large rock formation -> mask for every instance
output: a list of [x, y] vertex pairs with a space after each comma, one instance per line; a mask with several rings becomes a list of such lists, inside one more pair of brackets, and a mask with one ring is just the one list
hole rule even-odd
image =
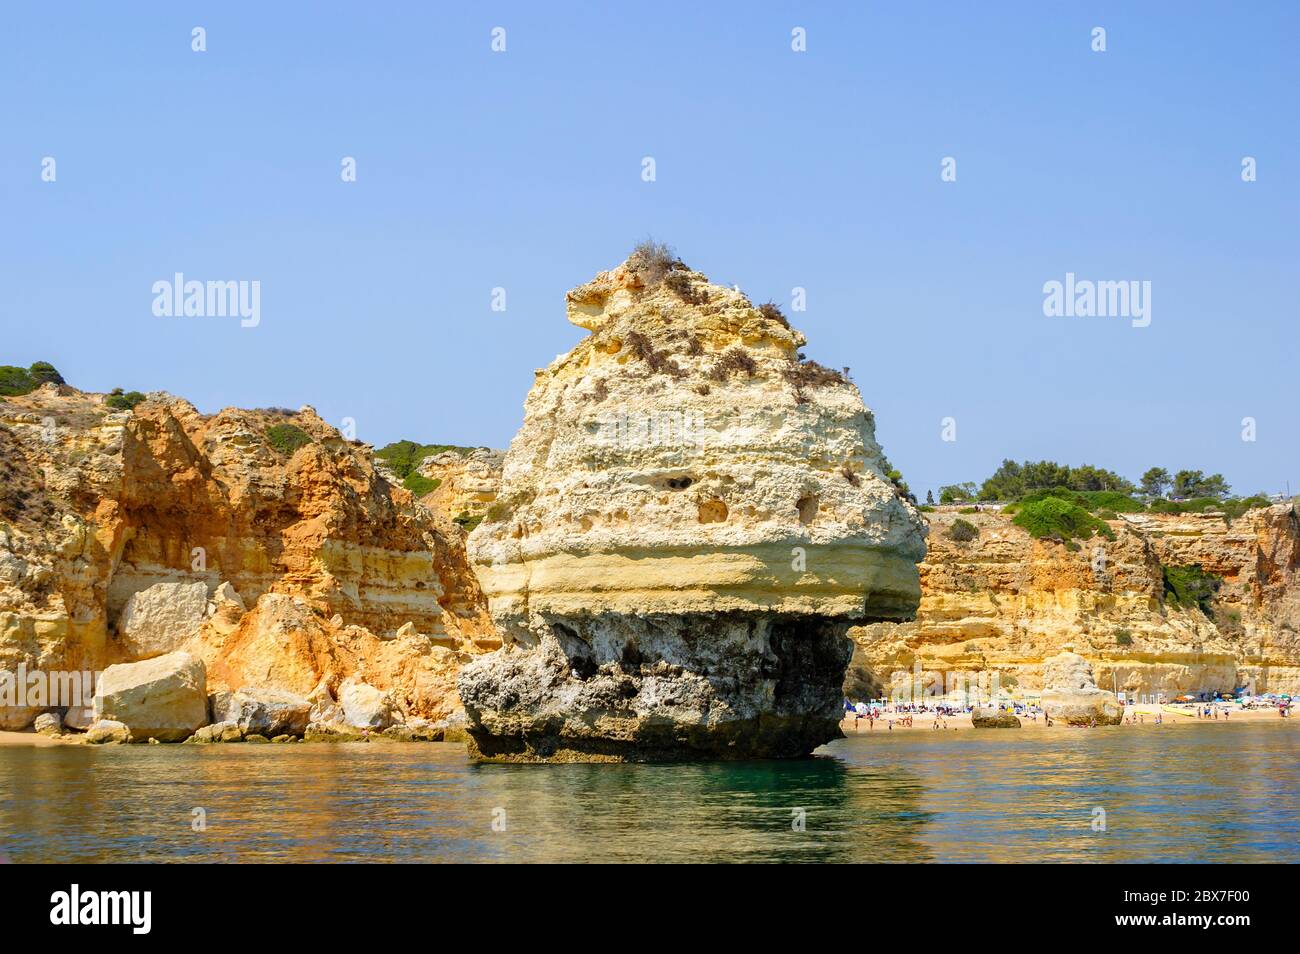
[[1043, 690], [1041, 696], [1041, 705], [1047, 717], [1073, 725], [1090, 725], [1119, 724], [1123, 717], [1123, 708], [1115, 694], [1097, 687], [1092, 668], [1084, 657], [1074, 652], [1072, 646], [1067, 646], [1065, 651], [1044, 661], [1042, 669]]
[[417, 473], [421, 476], [437, 482], [437, 487], [421, 498], [421, 502], [463, 525], [476, 525], [495, 501], [499, 491], [504, 452], [486, 447], [473, 448], [457, 448], [426, 457], [417, 467]]
[[[916, 669], [935, 674], [927, 689], [982, 680], [986, 691], [992, 675], [1010, 695], [1032, 698], [1044, 688], [1043, 662], [1071, 645], [1091, 663], [1099, 687], [1149, 698], [1250, 687], [1259, 692], [1300, 693], [1300, 519], [1290, 504], [1252, 510], [1230, 522], [1220, 513], [1172, 515], [1124, 514], [1109, 522], [1117, 538], [1097, 539], [1073, 548], [1060, 542], [1036, 540], [996, 511], [959, 515], [949, 510], [930, 514], [929, 554], [920, 566], [922, 598], [915, 622], [883, 623], [852, 630], [856, 648], [846, 690], [854, 699], [891, 693], [916, 681]], [[1165, 594], [1164, 567], [1199, 567], [1216, 579], [1217, 590], [1207, 606], [1180, 605]], [[949, 532], [958, 518], [976, 526], [975, 539], [955, 539]]]
[[715, 285], [679, 264], [636, 257], [568, 294], [568, 319], [592, 334], [539, 373], [525, 405], [525, 419], [505, 458], [499, 496], [470, 538], [470, 552], [507, 648], [468, 665], [459, 678], [474, 753], [497, 759], [644, 759], [802, 755], [839, 734], [840, 684], [851, 647], [843, 635], [850, 623], [911, 618], [919, 598], [916, 563], [924, 554], [924, 526], [892, 482], [858, 390], [842, 375], [802, 359], [803, 338], [772, 305], [756, 309], [742, 293]]
[[[93, 671], [184, 650], [205, 662], [212, 689], [269, 688], [305, 697], [318, 689], [327, 696], [352, 677], [389, 694], [402, 715], [440, 719], [458, 708], [454, 675], [494, 632], [481, 591], [464, 555], [463, 532], [375, 473], [370, 447], [343, 438], [312, 411], [235, 410], [205, 416], [183, 400], [157, 393], [131, 410], [115, 410], [102, 396], [51, 383], [29, 394], [0, 400], [0, 670]], [[4, 728], [22, 728], [38, 711], [4, 712]], [[68, 724], [85, 728], [86, 716], [69, 711]]]

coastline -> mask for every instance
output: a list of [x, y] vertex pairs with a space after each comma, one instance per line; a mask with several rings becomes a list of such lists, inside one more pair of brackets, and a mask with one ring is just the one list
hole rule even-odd
[[[1196, 705], [1144, 704], [1128, 707], [1125, 711], [1126, 721], [1117, 726], [1098, 726], [1097, 728], [1129, 728], [1142, 725], [1181, 724], [1257, 723], [1263, 721], [1290, 722], [1295, 716], [1280, 717], [1276, 709], [1233, 710], [1225, 719], [1222, 709], [1219, 718], [1196, 718]], [[953, 731], [974, 729], [970, 712], [938, 717], [939, 727], [935, 727], [935, 716], [933, 712], [912, 713], [912, 725], [908, 726], [899, 722], [910, 714], [887, 712], [872, 727], [866, 718], [858, 720], [850, 716], [841, 721], [841, 728], [846, 738], [883, 732]], [[1040, 712], [1037, 719], [1020, 716], [1021, 729], [1049, 729]], [[1049, 727], [1055, 729], [1077, 728], [1058, 722]], [[1156, 714], [1163, 715], [1163, 723], [1155, 723]], [[1128, 722], [1130, 716], [1141, 721]], [[892, 729], [888, 723], [893, 720]]]
[[[1300, 720], [1292, 715], [1283, 720], [1274, 708], [1233, 711], [1228, 718], [1196, 718], [1194, 705], [1179, 706], [1147, 704], [1129, 707], [1125, 713], [1141, 720], [1103, 728], [1124, 728], [1160, 725], [1154, 721], [1158, 711], [1162, 712], [1165, 724], [1255, 723]], [[902, 732], [966, 731], [974, 729], [970, 713], [939, 717], [936, 729], [934, 713], [913, 713], [913, 725], [900, 724], [908, 714], [888, 712], [876, 721], [874, 727], [865, 718], [858, 720], [851, 716], [841, 721], [840, 725], [845, 737]], [[0, 731], [0, 747], [24, 747], [43, 748], [82, 744], [81, 735], [48, 736], [32, 731]], [[1021, 717], [1021, 729], [1040, 730], [1049, 728], [1040, 712], [1038, 719]], [[1057, 722], [1050, 729], [1076, 728]]]
[[52, 737], [31, 731], [20, 732], [16, 731], [0, 731], [0, 747], [50, 747], [71, 744], [75, 744], [60, 738]]

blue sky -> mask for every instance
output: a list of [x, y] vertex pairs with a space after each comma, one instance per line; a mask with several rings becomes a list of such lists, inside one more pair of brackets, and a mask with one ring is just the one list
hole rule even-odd
[[[314, 406], [331, 423], [354, 417], [360, 438], [379, 445], [397, 439], [505, 446], [519, 424], [532, 373], [583, 336], [564, 320], [563, 292], [616, 263], [647, 234], [673, 244], [687, 263], [764, 301], [807, 288], [808, 311], [790, 316], [809, 338], [809, 357], [853, 369], [888, 455], [916, 490], [987, 476], [1004, 456], [1106, 465], [1134, 478], [1152, 464], [1223, 472], [1238, 491], [1300, 489], [1296, 403], [1300, 91], [1300, 3], [714, 4], [20, 4], [7, 10], [0, 40], [0, 364], [49, 360], [82, 389], [171, 390], [209, 412], [224, 406]], [[262, 323], [154, 317], [151, 284], [180, 271], [190, 278], [260, 280]], [[1044, 317], [1042, 285], [1065, 277], [1152, 282], [1151, 323]], [[340, 181], [341, 157], [357, 158], [357, 182]], [[942, 157], [957, 159], [957, 182], [940, 181]], [[492, 287], [507, 289], [507, 312], [489, 309]], [[1242, 157], [1256, 157], [1258, 181], [1241, 181]], [[656, 158], [657, 182], [641, 181], [641, 157]], [[506, 52], [490, 51], [492, 27], [506, 28]], [[192, 27], [206, 28], [207, 52], [191, 51]], [[1257, 441], [1241, 441], [1242, 417], [1257, 419]], [[791, 51], [793, 27], [807, 29], [807, 52]], [[44, 156], [56, 158], [57, 181], [40, 181]], [[957, 441], [941, 440], [942, 418], [957, 419]], [[1106, 52], [1091, 50], [1093, 27], [1106, 28]]]

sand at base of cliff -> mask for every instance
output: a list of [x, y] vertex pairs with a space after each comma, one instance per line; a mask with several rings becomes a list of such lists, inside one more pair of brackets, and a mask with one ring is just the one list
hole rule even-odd
[[32, 732], [0, 731], [0, 747], [11, 746], [21, 746], [44, 747], [66, 744], [58, 739]]
[[[866, 717], [856, 721], [852, 715], [841, 721], [841, 729], [848, 738], [877, 732], [967, 730], [974, 728], [969, 713], [939, 718], [936, 730], [934, 713], [913, 713], [911, 726], [901, 724], [908, 714], [887, 712], [871, 726]], [[1282, 720], [1275, 709], [1234, 710], [1226, 720], [1221, 709], [1219, 718], [1196, 718], [1196, 705], [1163, 706], [1163, 725], [1182, 724], [1209, 724], [1269, 721], [1284, 721], [1300, 723], [1300, 715], [1294, 715]], [[1156, 726], [1154, 719], [1161, 707], [1154, 705], [1140, 705], [1126, 709], [1126, 718], [1141, 716], [1141, 721], [1122, 723], [1117, 729], [1140, 725]], [[1040, 713], [1036, 721], [1030, 717], [1021, 717], [1021, 729], [1047, 728], [1044, 718]], [[1057, 721], [1050, 728], [1072, 728]]]

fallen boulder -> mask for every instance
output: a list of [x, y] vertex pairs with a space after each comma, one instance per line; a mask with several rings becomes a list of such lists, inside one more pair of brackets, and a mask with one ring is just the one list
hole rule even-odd
[[1021, 724], [1020, 720], [1011, 712], [989, 708], [977, 708], [972, 711], [972, 725], [977, 728], [1019, 728]]
[[1040, 703], [1048, 718], [1074, 726], [1105, 725], [1117, 725], [1123, 721], [1123, 707], [1114, 693], [1100, 689], [1096, 686], [1091, 666], [1084, 657], [1073, 652], [1067, 647], [1066, 651], [1043, 662], [1043, 690]]
[[63, 726], [61, 717], [57, 713], [47, 712], [36, 717], [33, 726], [35, 731], [40, 734], [52, 736], [58, 736], [62, 734]]
[[286, 734], [299, 737], [303, 735], [309, 722], [312, 705], [307, 699], [288, 691], [272, 687], [246, 687], [233, 692], [222, 690], [209, 695], [212, 722], [235, 722], [245, 735], [259, 734], [269, 738], [277, 735]]
[[101, 720], [92, 724], [83, 737], [84, 741], [88, 744], [118, 744], [130, 742], [132, 737], [130, 729], [123, 723], [112, 720]]
[[125, 656], [134, 660], [153, 658], [179, 649], [198, 633], [208, 611], [207, 586], [203, 581], [190, 582], [161, 582], [134, 593], [128, 598], [119, 618], [117, 629], [117, 639]]
[[139, 662], [109, 666], [100, 677], [94, 701], [95, 720], [113, 720], [129, 726], [132, 739], [143, 741], [151, 737], [164, 741], [183, 741], [208, 722], [208, 711], [205, 668], [202, 661], [183, 651], [179, 651]]
[[368, 741], [369, 736], [367, 732], [348, 726], [337, 723], [313, 722], [308, 725], [304, 738], [305, 742], [328, 742], [332, 743], [349, 742], [361, 742]]
[[352, 727], [382, 731], [400, 720], [400, 714], [394, 705], [389, 695], [363, 682], [348, 680], [340, 686], [338, 696], [339, 705], [342, 709], [345, 723]]
[[196, 730], [193, 735], [184, 741], [189, 744], [237, 743], [244, 740], [244, 734], [236, 723], [229, 721], [223, 721], [203, 726]]

